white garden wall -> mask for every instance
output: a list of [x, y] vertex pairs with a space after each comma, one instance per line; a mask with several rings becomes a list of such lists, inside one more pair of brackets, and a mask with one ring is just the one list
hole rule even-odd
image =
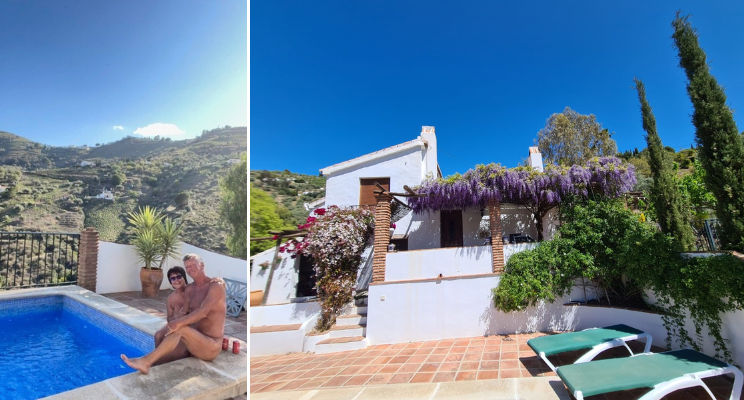
[[445, 277], [465, 275], [488, 274], [492, 272], [492, 255], [491, 245], [454, 248], [447, 248], [423, 250], [415, 250], [386, 253], [385, 281], [393, 281], [436, 278], [441, 274]]
[[[280, 263], [276, 266], [272, 277], [272, 281], [267, 304], [286, 304], [296, 297], [300, 257], [292, 259], [290, 253], [280, 253]], [[269, 272], [269, 268], [264, 269], [259, 265], [266, 262], [270, 266], [274, 257], [275, 249], [273, 248], [254, 256], [250, 284], [250, 291], [265, 290]]]
[[[141, 290], [141, 284], [139, 278], [139, 272], [141, 265], [132, 246], [128, 245], [99, 241], [96, 292], [100, 294]], [[201, 256], [205, 264], [205, 272], [208, 276], [228, 278], [247, 283], [247, 261], [226, 256], [201, 249], [189, 244], [183, 244], [180, 250], [181, 254], [195, 253]], [[170, 258], [164, 266], [164, 273], [172, 266], [183, 266], [181, 259]], [[160, 289], [167, 289], [171, 287], [168, 281], [164, 279]]]
[[316, 301], [309, 301], [305, 302], [292, 303], [277, 305], [271, 305], [250, 307], [250, 326], [262, 326], [287, 325], [303, 323], [315, 316], [319, 315], [320, 309], [320, 304]]

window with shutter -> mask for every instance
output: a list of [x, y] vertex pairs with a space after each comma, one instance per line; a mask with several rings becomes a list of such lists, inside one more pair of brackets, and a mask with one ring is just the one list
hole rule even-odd
[[374, 183], [377, 182], [387, 190], [390, 190], [390, 178], [389, 177], [385, 178], [360, 178], [360, 196], [359, 205], [369, 205], [373, 206], [376, 205], [376, 201], [374, 191], [380, 189]]

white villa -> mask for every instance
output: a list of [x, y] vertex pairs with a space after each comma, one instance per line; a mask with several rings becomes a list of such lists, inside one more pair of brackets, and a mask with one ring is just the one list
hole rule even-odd
[[[274, 248], [251, 257], [250, 292], [258, 298], [268, 290], [265, 306], [251, 304], [251, 356], [297, 352], [321, 353], [360, 349], [370, 345], [400, 343], [524, 332], [559, 330], [577, 330], [632, 321], [633, 326], [651, 334], [656, 344], [662, 343], [667, 334], [660, 314], [639, 312], [616, 308], [564, 306], [572, 300], [586, 300], [580, 290], [553, 303], [543, 303], [516, 313], [502, 313], [493, 307], [492, 290], [499, 285], [504, 266], [511, 255], [535, 247], [537, 243], [510, 243], [509, 238], [516, 233], [538, 238], [535, 218], [523, 207], [495, 202], [486, 207], [415, 214], [409, 209], [398, 206], [389, 194], [374, 194], [377, 183], [392, 193], [405, 193], [428, 177], [441, 177], [437, 156], [437, 140], [434, 127], [424, 126], [419, 136], [412, 140], [324, 168], [319, 171], [326, 177], [326, 198], [304, 205], [309, 212], [329, 205], [369, 207], [374, 209], [376, 222], [375, 243], [365, 251], [357, 282], [357, 292], [367, 290], [367, 297], [338, 319], [335, 327], [325, 334], [312, 334], [320, 309], [315, 297], [312, 265], [304, 257], [290, 258], [288, 254], [280, 254], [281, 262], [274, 268], [270, 288], [267, 284]], [[730, 338], [735, 360], [744, 361], [744, 334], [740, 328], [743, 315], [723, 315], [724, 337]], [[528, 166], [543, 170], [542, 157], [536, 147], [528, 147]], [[544, 239], [550, 240], [558, 224], [550, 213], [542, 222]], [[395, 244], [395, 251], [386, 251], [388, 244]], [[712, 339], [704, 345], [712, 350]], [[390, 222], [395, 223], [395, 230], [389, 229]], [[689, 332], [694, 329], [690, 321]]]

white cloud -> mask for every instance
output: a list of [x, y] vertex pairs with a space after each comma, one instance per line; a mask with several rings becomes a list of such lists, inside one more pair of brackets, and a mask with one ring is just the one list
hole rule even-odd
[[124, 127], [120, 125], [115, 125], [117, 126], [113, 126], [112, 129], [117, 130], [123, 130], [124, 128]]
[[185, 134], [185, 132], [173, 124], [159, 123], [155, 123], [142, 127], [138, 128], [132, 133], [148, 137], [157, 136], [179, 136]]

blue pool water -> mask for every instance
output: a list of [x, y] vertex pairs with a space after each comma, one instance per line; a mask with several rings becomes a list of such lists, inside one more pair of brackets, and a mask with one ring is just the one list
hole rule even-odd
[[123, 352], [129, 356], [141, 356], [153, 349], [152, 337], [98, 311], [63, 296], [49, 296], [37, 298], [0, 301], [0, 399], [36, 399], [73, 389], [132, 372], [119, 357]]

